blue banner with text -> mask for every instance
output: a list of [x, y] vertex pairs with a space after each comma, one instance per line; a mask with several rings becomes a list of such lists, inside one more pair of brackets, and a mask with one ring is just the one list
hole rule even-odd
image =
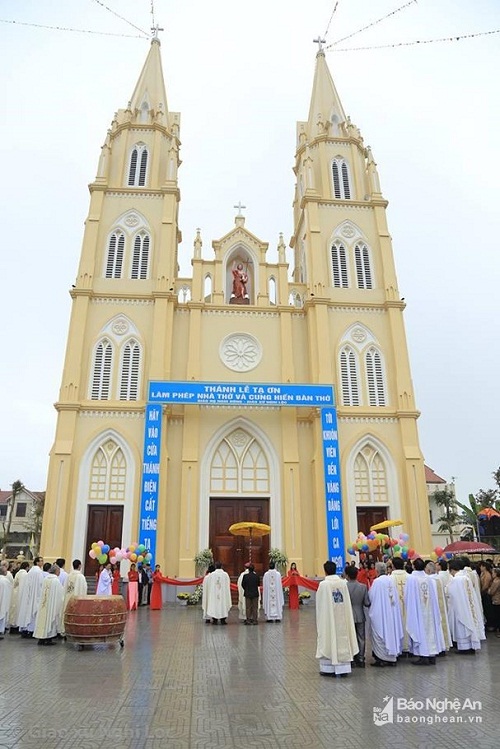
[[343, 524], [340, 478], [340, 465], [338, 443], [337, 418], [335, 409], [325, 408], [321, 411], [322, 421], [322, 432], [324, 467], [328, 549], [328, 558], [336, 563], [340, 574], [343, 570], [345, 562], [345, 554]]

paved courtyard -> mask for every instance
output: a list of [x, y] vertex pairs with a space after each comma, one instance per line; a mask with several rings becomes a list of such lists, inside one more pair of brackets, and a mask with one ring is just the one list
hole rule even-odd
[[[500, 744], [500, 639], [490, 635], [479, 656], [446, 655], [433, 667], [413, 667], [406, 661], [395, 668], [355, 670], [348, 678], [319, 677], [315, 655], [315, 615], [313, 606], [285, 612], [284, 623], [246, 627], [239, 623], [234, 606], [227, 627], [203, 624], [200, 608], [169, 604], [161, 611], [150, 611], [145, 607], [129, 615], [124, 648], [103, 645], [80, 652], [74, 646], [60, 642], [52, 648], [37, 647], [36, 642], [8, 635], [0, 643], [0, 749], [212, 749], [282, 748], [290, 749], [346, 747], [355, 749], [368, 746], [401, 749], [448, 747], [455, 749], [497, 749]], [[384, 705], [388, 720], [382, 725], [374, 724], [374, 707], [382, 723]]]

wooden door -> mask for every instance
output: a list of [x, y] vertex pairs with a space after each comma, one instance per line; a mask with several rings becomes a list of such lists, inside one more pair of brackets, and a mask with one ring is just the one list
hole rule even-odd
[[388, 509], [384, 507], [369, 507], [365, 508], [357, 507], [357, 517], [358, 525], [357, 530], [367, 535], [370, 533], [370, 527], [386, 520], [387, 521]]
[[87, 555], [92, 543], [96, 541], [102, 540], [112, 548], [121, 547], [122, 543], [123, 506], [99, 505], [89, 505], [88, 509], [87, 536], [85, 550], [84, 575], [93, 575], [99, 567], [98, 563]]
[[[242, 522], [256, 522], [269, 524], [269, 499], [240, 498], [222, 499], [216, 499], [210, 500], [210, 538], [209, 542], [215, 561], [220, 561], [225, 571], [233, 578], [237, 578], [244, 568], [245, 563], [249, 561], [249, 548], [250, 542], [248, 537], [234, 536], [228, 530], [232, 524]], [[261, 537], [252, 538], [252, 562], [257, 573], [261, 576], [268, 569], [269, 535]]]

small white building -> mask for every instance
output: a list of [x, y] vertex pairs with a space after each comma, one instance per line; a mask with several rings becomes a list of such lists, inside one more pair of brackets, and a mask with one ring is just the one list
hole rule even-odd
[[7, 558], [15, 558], [22, 552], [27, 559], [32, 559], [31, 549], [33, 545], [32, 532], [30, 525], [34, 508], [39, 501], [44, 499], [44, 493], [31, 491], [23, 487], [15, 497], [14, 503], [12, 490], [0, 490], [0, 539], [3, 539], [5, 534], [9, 527], [10, 519], [10, 529], [8, 543], [0, 548], [0, 553]]

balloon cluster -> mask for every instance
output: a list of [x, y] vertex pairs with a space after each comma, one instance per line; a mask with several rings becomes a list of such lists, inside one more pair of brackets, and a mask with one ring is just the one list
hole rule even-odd
[[153, 556], [147, 550], [144, 544], [132, 543], [127, 547], [121, 549], [117, 547], [111, 549], [110, 546], [102, 541], [93, 542], [89, 553], [89, 557], [96, 560], [101, 564], [106, 564], [108, 560], [113, 564], [125, 560], [135, 563], [150, 562]]
[[453, 554], [450, 552], [445, 552], [442, 547], [435, 547], [433, 551], [430, 556], [432, 561], [435, 561], [439, 559], [448, 560], [452, 558]]
[[372, 531], [367, 535], [359, 531], [357, 538], [351, 544], [347, 550], [349, 554], [353, 556], [358, 552], [367, 553], [372, 552], [379, 548], [386, 554], [399, 557], [405, 560], [410, 559], [414, 556], [415, 550], [409, 547], [409, 542], [410, 538], [408, 534], [401, 532], [397, 538], [392, 538], [386, 534], [378, 533]]

